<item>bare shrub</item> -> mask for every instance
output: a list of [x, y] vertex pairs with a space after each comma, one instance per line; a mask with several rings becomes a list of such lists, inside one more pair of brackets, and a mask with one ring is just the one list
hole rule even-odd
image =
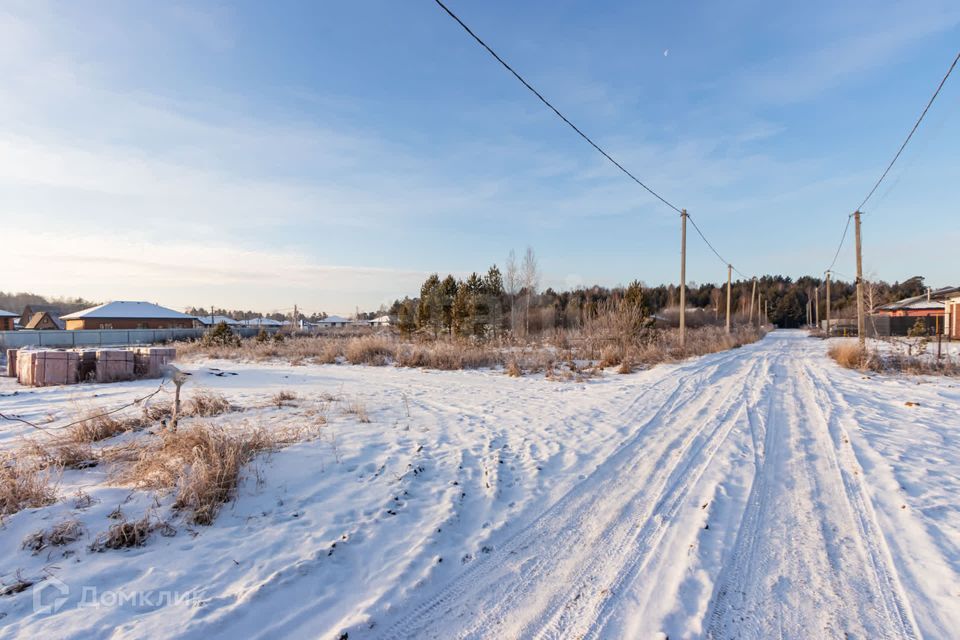
[[13, 514], [24, 508], [34, 508], [41, 507], [54, 503], [57, 498], [56, 486], [59, 470], [46, 466], [31, 458], [23, 458], [9, 454], [0, 464], [0, 516]]
[[511, 358], [506, 365], [505, 370], [508, 376], [514, 377], [518, 377], [522, 375], [522, 372], [516, 358]]
[[456, 342], [437, 340], [436, 341], [405, 344], [399, 346], [396, 352], [396, 365], [404, 367], [422, 367], [443, 370], [455, 370], [492, 367], [502, 365], [505, 360], [505, 353], [494, 345], [487, 343]]
[[364, 364], [380, 366], [387, 365], [392, 361], [394, 354], [394, 344], [383, 335], [369, 335], [371, 336], [356, 337], [349, 340], [346, 344], [344, 354], [347, 360], [353, 364]]
[[258, 453], [276, 447], [277, 438], [268, 434], [261, 429], [233, 434], [216, 427], [198, 425], [174, 432], [164, 432], [160, 441], [142, 447], [138, 459], [121, 474], [120, 481], [140, 487], [158, 489], [176, 489], [174, 508], [186, 512], [188, 520], [193, 524], [206, 525], [213, 523], [221, 505], [231, 498], [239, 481], [242, 467]]
[[831, 345], [828, 351], [828, 355], [840, 365], [846, 368], [857, 369], [863, 368], [867, 361], [867, 352], [856, 342], [847, 342], [838, 342]]
[[84, 528], [80, 520], [70, 519], [61, 522], [46, 530], [39, 530], [27, 536], [22, 543], [22, 548], [31, 551], [35, 554], [48, 547], [55, 546], [64, 546], [77, 540], [84, 534]]
[[233, 407], [223, 395], [214, 391], [206, 390], [198, 390], [193, 393], [190, 398], [185, 401], [184, 414], [193, 416], [210, 417], [222, 414], [231, 411]]

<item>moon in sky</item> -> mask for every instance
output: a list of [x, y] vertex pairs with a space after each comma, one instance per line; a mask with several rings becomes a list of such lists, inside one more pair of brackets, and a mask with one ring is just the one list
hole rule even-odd
[[669, 49], [665, 49], [663, 53], [664, 57], [667, 57], [669, 53]]

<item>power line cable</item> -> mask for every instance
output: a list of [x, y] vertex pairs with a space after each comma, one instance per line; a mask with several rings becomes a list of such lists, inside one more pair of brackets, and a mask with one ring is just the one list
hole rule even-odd
[[842, 234], [841, 239], [834, 256], [829, 267], [824, 271], [832, 271], [834, 266], [836, 263], [839, 256], [849, 229], [851, 218], [852, 220], [852, 214], [848, 216], [847, 221]]
[[132, 406], [138, 405], [143, 402], [155, 396], [163, 390], [167, 380], [163, 379], [157, 389], [145, 396], [137, 398], [117, 408], [93, 415], [87, 416], [81, 419], [65, 424], [56, 426], [42, 426], [14, 415], [7, 415], [0, 412], [0, 419], [15, 422], [19, 422], [27, 425], [35, 429], [46, 432], [59, 430], [68, 428], [81, 423], [112, 415]]
[[878, 180], [859, 206], [857, 210], [862, 210], [865, 205], [870, 199], [887, 175], [909, 142], [921, 123], [949, 77], [960, 60], [960, 53], [959, 51], [946, 73], [902, 144]]
[[[632, 180], [664, 204], [677, 213], [684, 213], [681, 209], [669, 201], [639, 179], [615, 159], [565, 116], [549, 101], [500, 56], [450, 9], [440, 0], [435, 0], [436, 4], [450, 17], [456, 22], [498, 62], [557, 116], [611, 163]], [[717, 257], [725, 264], [730, 264], [719, 253], [709, 241], [690, 216], [686, 214], [698, 234]], [[733, 269], [743, 277], [745, 277], [739, 270]]]
[[442, 9], [455, 21], [492, 56], [545, 105], [595, 149], [627, 176], [664, 204], [676, 212], [681, 214], [681, 209], [670, 202], [639, 179], [611, 156], [565, 116], [503, 59], [440, 0], [435, 0], [436, 4]]

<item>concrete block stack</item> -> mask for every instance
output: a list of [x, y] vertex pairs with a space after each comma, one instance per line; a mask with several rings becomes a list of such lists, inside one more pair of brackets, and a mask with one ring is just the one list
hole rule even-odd
[[158, 378], [164, 375], [165, 367], [176, 358], [176, 349], [169, 347], [140, 347], [132, 349], [112, 349], [42, 350], [24, 349], [7, 351], [7, 374], [16, 377], [21, 384], [29, 386], [41, 386], [71, 384], [91, 381], [105, 383], [142, 378]]
[[135, 375], [139, 378], [155, 378], [162, 377], [165, 366], [173, 361], [176, 356], [176, 349], [171, 347], [139, 347], [134, 350], [135, 366]]
[[73, 384], [78, 383], [79, 356], [76, 352], [46, 350], [42, 351], [19, 351], [17, 355], [17, 369], [18, 381], [22, 384], [32, 386], [43, 386]]
[[96, 352], [96, 359], [95, 378], [97, 383], [113, 382], [134, 379], [134, 352], [125, 350], [113, 350], [101, 349]]

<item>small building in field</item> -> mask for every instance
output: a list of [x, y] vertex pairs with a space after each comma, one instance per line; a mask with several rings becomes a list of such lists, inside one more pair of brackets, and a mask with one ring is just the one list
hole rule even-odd
[[27, 330], [62, 330], [65, 328], [62, 320], [55, 314], [49, 311], [37, 311], [30, 319], [23, 328]]
[[369, 325], [376, 327], [387, 327], [391, 326], [395, 324], [395, 320], [391, 316], [387, 315], [383, 315], [373, 319], [369, 321]]
[[83, 330], [87, 329], [102, 330], [193, 328], [196, 321], [194, 317], [153, 303], [140, 301], [115, 301], [62, 316], [67, 330]]
[[5, 331], [10, 331], [14, 330], [14, 321], [19, 317], [17, 314], [4, 310], [0, 310], [0, 330]]

